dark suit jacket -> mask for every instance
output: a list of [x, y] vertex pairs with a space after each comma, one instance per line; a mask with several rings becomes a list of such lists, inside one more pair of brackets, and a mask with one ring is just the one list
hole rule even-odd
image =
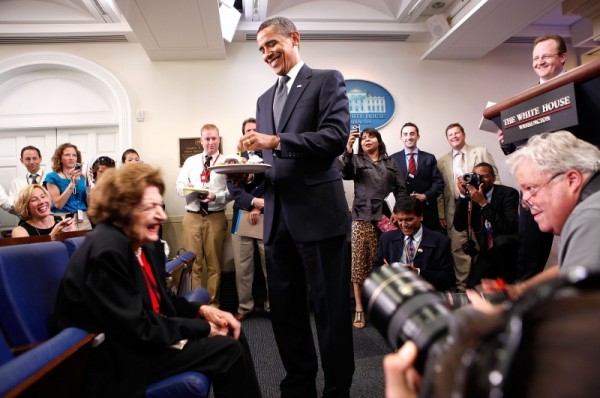
[[[514, 280], [516, 273], [516, 259], [518, 247], [517, 233], [518, 229], [518, 217], [519, 195], [516, 189], [502, 185], [494, 185], [491, 202], [483, 208], [474, 203], [472, 207], [471, 224], [474, 237], [479, 244], [480, 252], [476, 262], [476, 270], [469, 277], [468, 287], [474, 286], [482, 278], [502, 277], [508, 281]], [[458, 198], [454, 221], [456, 230], [461, 231], [467, 230], [468, 222], [468, 198]], [[487, 248], [484, 220], [488, 220], [492, 224], [494, 247], [488, 252]]]
[[392, 154], [391, 158], [395, 160], [399, 167], [402, 174], [405, 178], [406, 189], [408, 194], [415, 192], [424, 194], [427, 199], [423, 204], [424, 218], [424, 223], [428, 228], [436, 230], [440, 229], [437, 203], [437, 199], [444, 189], [444, 180], [437, 167], [437, 161], [434, 155], [419, 149], [417, 160], [417, 174], [413, 177], [408, 175], [406, 160], [406, 152], [405, 150]]
[[[227, 179], [227, 188], [234, 200], [233, 207], [233, 216], [232, 220], [237, 220], [238, 214], [241, 209], [248, 211], [253, 210], [252, 201], [255, 198], [262, 198], [264, 194], [264, 174], [260, 173], [258, 174], [254, 174], [254, 178], [251, 182], [241, 186], [234, 184], [231, 180]], [[232, 222], [231, 231], [233, 234], [235, 227], [235, 222]], [[247, 152], [243, 152], [242, 156], [248, 158]], [[257, 151], [257, 155], [262, 157], [262, 152]]]
[[[451, 253], [450, 244], [450, 239], [446, 236], [438, 232], [423, 227], [423, 235], [414, 260], [414, 266], [420, 269], [420, 275], [437, 289], [441, 291], [453, 289], [456, 285], [454, 269], [454, 261]], [[394, 262], [399, 262], [403, 252], [404, 246], [404, 235], [400, 229], [383, 233], [381, 236], [377, 254], [374, 262], [374, 266], [382, 266], [384, 263], [384, 259], [390, 264]]]
[[[494, 185], [491, 202], [481, 210], [480, 206], [474, 203], [472, 207], [471, 226], [482, 244], [485, 240], [485, 231], [482, 218], [487, 220], [491, 223], [493, 230], [493, 236], [495, 240], [504, 235], [516, 235], [518, 228], [518, 217], [519, 195], [517, 189], [502, 185]], [[454, 219], [455, 229], [459, 231], [463, 231], [467, 229], [468, 219], [468, 204], [470, 199], [466, 198], [459, 198]]]
[[263, 156], [264, 162], [273, 166], [265, 174], [264, 242], [268, 245], [271, 233], [275, 206], [275, 192], [279, 195], [279, 203], [292, 239], [298, 242], [312, 242], [347, 234], [349, 227], [348, 206], [337, 161], [337, 157], [344, 151], [348, 137], [350, 122], [348, 102], [346, 95], [345, 82], [341, 73], [331, 70], [313, 70], [304, 64], [293, 83], [280, 118], [280, 124], [277, 129], [273, 122], [272, 108], [275, 84], [257, 100], [257, 132], [280, 135], [281, 152], [265, 150]]
[[96, 333], [103, 332], [106, 340], [92, 351], [87, 379], [88, 389], [98, 395], [110, 395], [105, 390], [110, 389], [118, 396], [134, 396], [144, 392], [149, 372], [147, 357], [169, 350], [168, 346], [182, 339], [208, 336], [211, 328], [207, 321], [196, 318], [200, 303], [190, 303], [182, 297], [175, 297], [165, 284], [165, 252], [153, 244], [144, 245], [143, 250], [152, 268], [161, 298], [161, 310], [165, 316], [161, 316], [153, 311], [143, 272], [134, 253], [129, 240], [122, 231], [111, 225], [99, 223], [94, 231], [88, 234], [83, 244], [72, 256], [58, 292], [56, 308], [57, 323], [60, 329], [72, 326]]

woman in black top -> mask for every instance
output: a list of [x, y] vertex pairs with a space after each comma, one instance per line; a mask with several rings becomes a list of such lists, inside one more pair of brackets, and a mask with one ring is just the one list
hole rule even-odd
[[47, 190], [38, 184], [30, 184], [21, 190], [15, 202], [15, 210], [22, 221], [19, 225], [12, 230], [12, 238], [22, 237], [48, 235], [54, 240], [59, 233], [73, 230], [73, 219], [56, 216], [50, 213], [50, 196]]

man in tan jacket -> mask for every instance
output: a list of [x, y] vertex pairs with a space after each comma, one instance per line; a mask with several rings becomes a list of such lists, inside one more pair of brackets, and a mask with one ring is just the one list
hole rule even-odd
[[[466, 137], [464, 129], [459, 123], [452, 123], [446, 129], [446, 137], [452, 149], [450, 152], [438, 159], [438, 168], [443, 177], [445, 185], [443, 194], [438, 197], [438, 207], [440, 223], [442, 227], [446, 229], [451, 242], [451, 248], [454, 259], [457, 290], [461, 291], [465, 289], [471, 265], [471, 257], [463, 252], [462, 245], [467, 241], [468, 231], [459, 232], [454, 227], [453, 222], [457, 199], [459, 194], [456, 184], [457, 177], [473, 170], [475, 165], [484, 162], [491, 164], [494, 168], [494, 172], [498, 177], [498, 170], [493, 158], [486, 148], [467, 145], [465, 141]], [[500, 184], [499, 176], [495, 183]]]

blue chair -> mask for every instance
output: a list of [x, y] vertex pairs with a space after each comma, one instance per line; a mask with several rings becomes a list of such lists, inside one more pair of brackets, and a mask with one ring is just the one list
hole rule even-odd
[[68, 238], [63, 241], [63, 242], [67, 249], [70, 258], [72, 256], [75, 251], [79, 248], [85, 239], [85, 236], [81, 236], [79, 237]]
[[[24, 245], [0, 247], [0, 325], [11, 347], [31, 345], [51, 339], [51, 334], [55, 302], [60, 282], [69, 261], [69, 254], [66, 246], [62, 242], [55, 241]], [[210, 382], [207, 376], [198, 372], [185, 372], [170, 377], [148, 386], [147, 396], [153, 398], [174, 396], [181, 397], [208, 397]]]
[[[85, 357], [77, 357], [90, 348], [89, 343], [94, 336], [78, 328], [68, 328], [45, 342], [16, 357], [13, 356], [4, 338], [0, 337], [0, 397], [15, 397], [25, 392], [32, 396], [79, 396], [82, 378], [77, 379], [73, 373], [73, 364], [68, 361], [85, 359]], [[70, 380], [66, 383], [56, 381], [61, 372], [69, 371]], [[79, 366], [81, 375], [83, 368]]]
[[0, 247], [0, 322], [4, 333], [11, 346], [25, 346], [48, 340], [51, 335], [55, 302], [60, 282], [68, 264], [69, 256], [65, 246], [62, 242], [54, 241], [14, 246]]
[[171, 287], [175, 294], [181, 296], [189, 292], [190, 289], [185, 289], [184, 282], [189, 279], [189, 276], [191, 272], [193, 262], [196, 256], [192, 251], [185, 251], [173, 259], [169, 260], [166, 264], [166, 270], [168, 281], [170, 281], [169, 286]]
[[188, 292], [183, 295], [187, 300], [191, 302], [195, 302], [203, 304], [208, 304], [210, 300], [210, 295], [207, 290], [207, 289], [200, 287], [199, 287]]

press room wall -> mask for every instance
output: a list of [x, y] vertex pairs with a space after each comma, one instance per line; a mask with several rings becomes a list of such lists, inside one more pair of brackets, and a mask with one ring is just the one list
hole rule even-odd
[[[170, 220], [177, 222], [184, 215], [184, 201], [176, 195], [174, 187], [179, 169], [179, 138], [198, 136], [201, 125], [212, 122], [220, 128], [225, 153], [234, 152], [240, 134], [242, 120], [254, 115], [256, 98], [276, 81], [274, 74], [262, 60], [254, 42], [228, 44], [226, 60], [152, 62], [138, 43], [106, 43], [32, 46], [1, 46], [0, 60], [25, 53], [39, 51], [63, 52], [88, 59], [105, 67], [121, 81], [129, 96], [132, 106], [132, 143], [146, 162], [159, 166], [163, 171], [167, 186], [165, 200]], [[460, 122], [466, 129], [468, 144], [487, 146], [498, 164], [503, 182], [510, 185], [515, 183], [506, 168], [494, 134], [477, 130], [486, 101], [498, 102], [537, 83], [537, 77], [531, 69], [531, 45], [506, 43], [479, 60], [420, 60], [426, 45], [414, 43], [301, 42], [300, 50], [303, 60], [312, 68], [336, 68], [347, 78], [373, 81], [389, 90], [396, 102], [396, 112], [390, 123], [380, 129], [390, 154], [403, 148], [398, 138], [401, 125], [410, 120], [420, 126], [421, 134], [419, 147], [439, 157], [450, 150], [443, 131], [449, 123]], [[180, 245], [180, 231], [173, 231], [172, 245]], [[137, 122], [134, 114], [142, 109], [145, 113], [145, 121]], [[347, 183], [347, 196], [350, 204], [352, 199], [352, 186]]]

